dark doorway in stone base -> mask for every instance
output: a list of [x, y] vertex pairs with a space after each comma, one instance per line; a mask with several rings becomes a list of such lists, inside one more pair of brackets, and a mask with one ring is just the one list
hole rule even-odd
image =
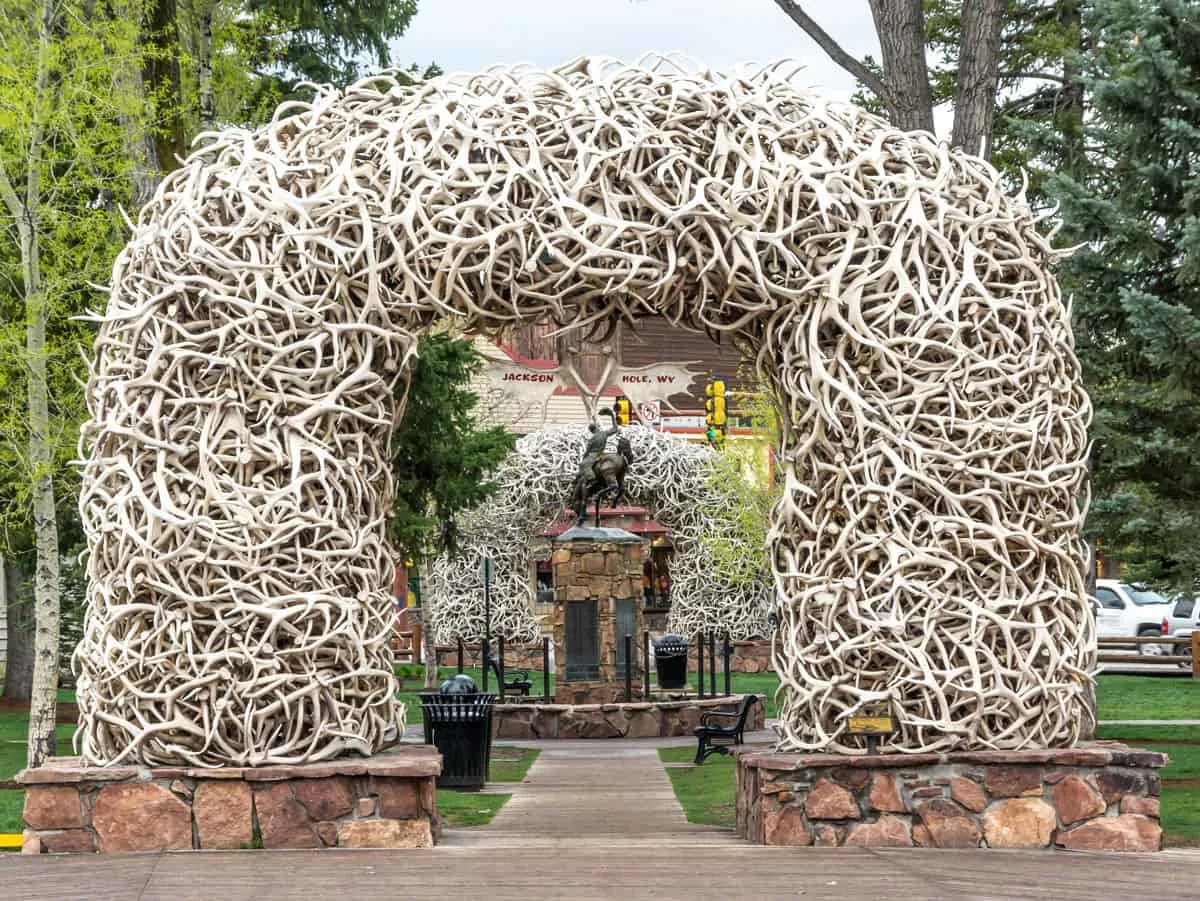
[[567, 602], [565, 613], [566, 646], [565, 651], [565, 675], [567, 681], [596, 680], [600, 675], [600, 662], [597, 600]]

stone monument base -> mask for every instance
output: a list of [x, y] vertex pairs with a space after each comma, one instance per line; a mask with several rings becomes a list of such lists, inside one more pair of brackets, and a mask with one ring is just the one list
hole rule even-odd
[[434, 778], [441, 772], [441, 756], [433, 746], [402, 746], [365, 758], [347, 758], [317, 763], [240, 768], [142, 767], [138, 766], [88, 767], [77, 758], [52, 758], [44, 766], [23, 771], [16, 780], [26, 786], [23, 853], [94, 852], [274, 848], [430, 848], [436, 843], [439, 831]]
[[782, 753], [749, 747], [737, 750], [736, 812], [738, 836], [760, 845], [1057, 849], [1097, 851], [1158, 851], [1163, 840], [1159, 817], [1160, 768], [1167, 764], [1166, 755], [1133, 749], [1115, 742], [1093, 742], [1058, 750], [956, 752], [941, 754], [888, 754], [864, 756]]
[[[493, 733], [496, 738], [517, 740], [639, 738], [691, 735], [704, 712], [737, 712], [743, 697], [736, 696], [675, 701], [569, 705], [555, 704], [496, 704], [493, 714]], [[751, 709], [746, 724], [747, 731], [764, 728], [764, 699], [760, 695], [760, 702]]]

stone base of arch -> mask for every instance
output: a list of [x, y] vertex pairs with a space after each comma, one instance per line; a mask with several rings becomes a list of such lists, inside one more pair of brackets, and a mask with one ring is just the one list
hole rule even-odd
[[[584, 704], [577, 705], [508, 703], [495, 706], [493, 714], [494, 738], [515, 740], [648, 738], [690, 736], [705, 712], [737, 712], [743, 697], [735, 695], [728, 697], [666, 701], [641, 701], [630, 703]], [[753, 706], [747, 720], [746, 730], [763, 730], [765, 697], [760, 695], [760, 703]]]
[[355, 848], [430, 848], [436, 844], [440, 831], [435, 782], [442, 769], [441, 755], [431, 746], [404, 745], [366, 757], [347, 757], [332, 761], [256, 767], [199, 767], [89, 766], [79, 758], [50, 758], [43, 766], [24, 770], [16, 779], [25, 787], [23, 853], [108, 853], [152, 851]]
[[737, 761], [735, 797], [738, 836], [756, 844], [803, 846], [981, 848], [1153, 852], [1162, 849], [1158, 770], [1168, 762], [1165, 755], [1109, 742], [1096, 742], [1063, 749], [864, 755], [778, 753], [748, 746], [734, 751]]

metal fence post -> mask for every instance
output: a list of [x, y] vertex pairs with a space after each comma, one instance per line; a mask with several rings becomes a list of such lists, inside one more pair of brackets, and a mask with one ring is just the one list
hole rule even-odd
[[716, 670], [716, 632], [709, 633], [709, 657], [710, 677], [709, 681], [710, 697], [717, 697]]
[[724, 637], [723, 658], [724, 656], [724, 693], [726, 697], [731, 696], [731, 677], [730, 673], [731, 667], [731, 644], [728, 631]]
[[505, 693], [505, 686], [504, 677], [505, 673], [504, 654], [504, 636], [500, 634], [497, 638], [498, 686], [497, 690], [500, 703], [504, 701]]
[[633, 657], [633, 635], [627, 632], [624, 637], [625, 657], [625, 696], [627, 702], [632, 702], [632, 673], [634, 664]]
[[651, 685], [650, 676], [650, 635], [649, 630], [644, 630], [643, 637], [643, 659], [644, 667], [643, 686], [644, 690], [643, 701], [650, 700]]
[[480, 656], [482, 671], [482, 692], [488, 692], [488, 681], [489, 645], [488, 640], [485, 638], [481, 640], [481, 652]]
[[460, 675], [464, 670], [464, 642], [460, 635], [457, 639], [457, 671]]

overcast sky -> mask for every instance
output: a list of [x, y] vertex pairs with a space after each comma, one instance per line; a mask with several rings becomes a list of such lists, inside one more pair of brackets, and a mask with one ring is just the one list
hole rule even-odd
[[[810, 87], [833, 99], [848, 100], [855, 87], [854, 79], [833, 63], [771, 0], [418, 0], [418, 12], [405, 36], [393, 45], [396, 64], [437, 62], [445, 71], [475, 70], [497, 63], [531, 62], [547, 68], [583, 55], [602, 55], [631, 60], [648, 51], [679, 51], [715, 69], [727, 70], [743, 63], [795, 58], [806, 64]], [[854, 56], [879, 53], [867, 0], [806, 0], [803, 8]]]

